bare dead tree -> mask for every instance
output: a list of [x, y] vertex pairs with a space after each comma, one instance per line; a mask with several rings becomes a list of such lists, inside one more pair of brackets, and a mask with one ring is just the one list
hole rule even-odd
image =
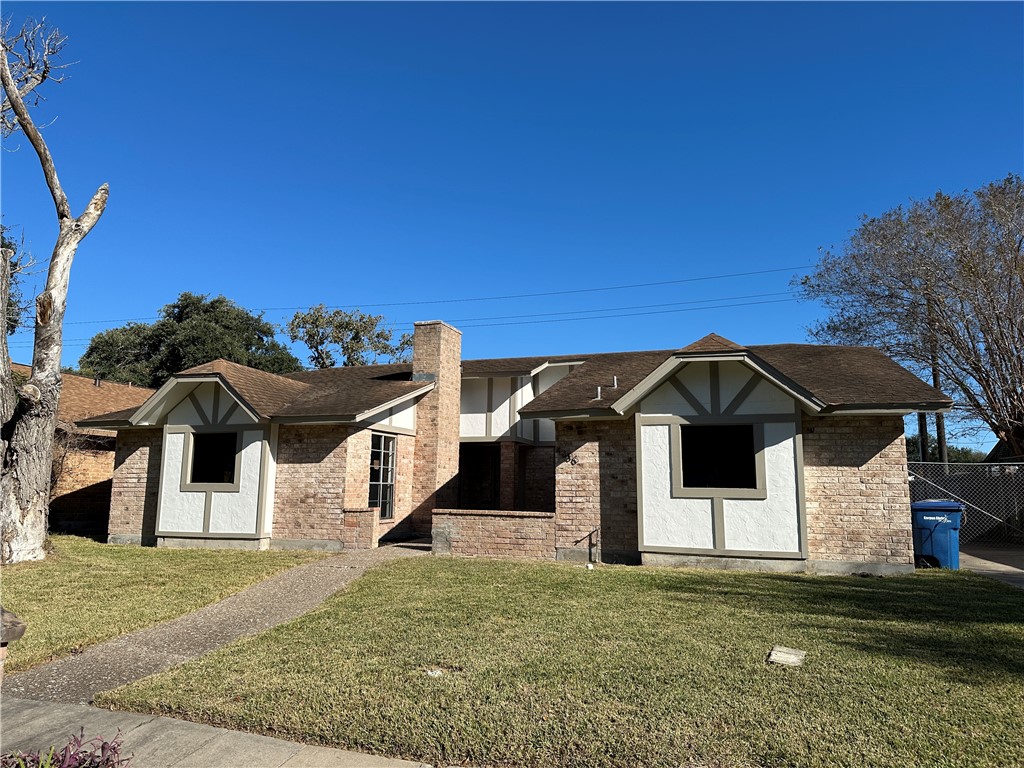
[[[7, 21], [0, 30], [0, 82], [4, 95], [0, 125], [5, 137], [20, 129], [25, 134], [38, 158], [55, 207], [59, 233], [50, 259], [44, 290], [35, 298], [35, 329], [31, 375], [26, 383], [15, 383], [5, 334], [0, 334], [0, 530], [0, 563], [43, 559], [47, 521], [54, 437], [61, 386], [62, 331], [71, 267], [77, 248], [103, 214], [108, 198], [108, 185], [100, 186], [82, 213], [75, 218], [60, 182], [53, 157], [29, 111], [27, 101], [35, 104], [41, 98], [37, 89], [48, 81], [58, 82], [64, 65], [57, 60], [66, 38], [44, 21], [28, 21], [15, 33]], [[0, 268], [0, 303], [6, 306], [10, 290], [9, 255], [5, 253]]]
[[875, 345], [949, 389], [962, 413], [985, 423], [999, 439], [1006, 441], [1015, 453], [1024, 453], [1024, 202], [1024, 179], [1014, 174], [976, 190], [951, 196], [941, 193], [862, 221], [840, 252], [826, 251], [813, 273], [800, 281], [805, 296], [822, 301], [831, 316], [810, 330], [818, 341]]

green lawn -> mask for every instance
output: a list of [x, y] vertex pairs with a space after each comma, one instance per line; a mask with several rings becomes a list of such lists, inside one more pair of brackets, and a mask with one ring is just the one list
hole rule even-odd
[[[583, 567], [419, 557], [374, 570], [312, 614], [169, 671], [99, 697], [101, 704], [175, 716], [316, 743], [447, 764], [509, 766], [1024, 766], [1024, 593], [970, 574], [928, 572], [903, 578], [837, 578], [618, 567]], [[805, 666], [791, 669], [764, 663], [773, 643], [807, 650]]]
[[10, 645], [5, 671], [12, 672], [72, 653], [78, 649], [191, 611], [232, 594], [279, 571], [323, 556], [312, 552], [251, 552], [224, 550], [164, 549], [108, 545], [77, 536], [50, 536], [52, 550], [45, 561], [4, 566], [0, 586], [0, 603], [28, 623], [25, 637]]

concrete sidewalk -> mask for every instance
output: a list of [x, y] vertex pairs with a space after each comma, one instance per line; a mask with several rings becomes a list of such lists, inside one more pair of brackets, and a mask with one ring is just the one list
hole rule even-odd
[[387, 546], [374, 549], [352, 551], [288, 569], [225, 599], [187, 615], [92, 646], [80, 654], [5, 676], [2, 693], [20, 698], [79, 704], [90, 703], [98, 692], [112, 689], [183, 663], [243, 637], [261, 632], [309, 612], [374, 566], [394, 559], [426, 554], [426, 549], [404, 546]]
[[47, 750], [52, 746], [60, 748], [83, 727], [86, 739], [100, 737], [110, 741], [120, 729], [123, 738], [122, 756], [134, 755], [130, 768], [163, 768], [169, 766], [198, 768], [412, 768], [426, 764], [302, 744], [265, 736], [227, 730], [165, 717], [111, 711], [83, 705], [63, 704], [15, 698], [5, 693], [0, 702], [0, 752]]
[[1012, 548], [1001, 548], [978, 546], [970, 546], [960, 551], [960, 562], [961, 568], [1002, 581], [1018, 588], [1024, 589], [1024, 547]]

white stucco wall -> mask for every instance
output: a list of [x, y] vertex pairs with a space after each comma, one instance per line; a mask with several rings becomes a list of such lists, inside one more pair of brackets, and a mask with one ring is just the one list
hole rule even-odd
[[482, 437], [486, 435], [487, 410], [487, 379], [463, 379], [461, 386], [460, 419], [460, 437]]
[[641, 426], [641, 448], [643, 460], [642, 489], [643, 519], [641, 549], [646, 546], [711, 549], [714, 545], [712, 500], [708, 499], [676, 499], [671, 497], [670, 447], [670, 427], [666, 425]]
[[182, 433], [165, 433], [163, 443], [161, 474], [160, 499], [157, 526], [158, 531], [189, 532], [203, 532], [206, 493], [202, 492], [181, 492], [180, 487], [182, 476], [182, 459], [185, 445], [186, 435]]
[[259, 430], [245, 430], [242, 436], [242, 447], [240, 467], [239, 490], [235, 492], [211, 491], [210, 533], [224, 533], [255, 534], [260, 485], [259, 480], [263, 432]]
[[795, 423], [765, 423], [764, 427], [765, 435], [765, 467], [767, 494], [766, 500], [724, 500], [725, 539], [726, 549], [781, 552], [794, 552], [799, 550], [798, 490], [796, 480]]
[[[750, 422], [764, 433], [765, 499], [729, 499], [726, 492], [720, 495], [723, 521], [716, 548], [714, 496], [673, 498], [671, 480], [672, 425], [652, 423], [640, 424], [640, 479], [641, 550], [648, 547], [691, 550], [793, 554], [801, 549], [800, 496], [796, 404], [792, 397], [762, 378], [736, 410], [736, 417], [750, 416]], [[710, 365], [706, 362], [692, 363], [676, 374], [678, 381], [710, 412], [715, 402], [723, 412], [751, 380], [753, 370], [739, 362], [723, 361], [718, 364], [718, 396], [712, 399]], [[737, 418], [715, 415], [699, 417], [669, 379], [639, 403], [640, 419], [657, 422], [662, 416], [668, 421], [679, 418], [701, 424], [736, 423]], [[791, 414], [793, 421], [770, 420]]]

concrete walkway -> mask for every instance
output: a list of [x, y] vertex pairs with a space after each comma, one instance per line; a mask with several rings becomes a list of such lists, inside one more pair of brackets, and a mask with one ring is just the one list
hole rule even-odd
[[195, 768], [414, 768], [425, 764], [290, 742], [275, 738], [217, 728], [170, 718], [110, 711], [88, 706], [17, 699], [5, 694], [0, 705], [2, 752], [48, 750], [50, 746], [62, 747], [84, 727], [86, 740], [96, 737], [111, 740], [120, 729], [122, 736], [122, 757], [133, 756], [130, 768], [163, 768], [169, 766]]
[[298, 566], [279, 573], [232, 596], [187, 615], [92, 646], [79, 654], [6, 676], [3, 682], [3, 694], [21, 698], [77, 704], [90, 704], [96, 693], [112, 689], [183, 663], [243, 637], [261, 632], [307, 613], [374, 566], [394, 559], [425, 554], [425, 549], [400, 546], [388, 546], [374, 549], [354, 551]]
[[1012, 548], [1002, 548], [974, 546], [970, 546], [960, 551], [960, 562], [961, 568], [1002, 581], [1024, 590], [1024, 547]]
[[304, 615], [376, 565], [396, 559], [426, 554], [426, 547], [392, 546], [346, 553], [289, 569], [196, 612], [90, 647], [80, 654], [4, 677], [0, 703], [0, 752], [39, 750], [62, 746], [84, 726], [87, 739], [97, 736], [110, 740], [120, 730], [124, 736], [124, 753], [135, 753], [134, 768], [153, 766], [233, 766], [307, 768], [385, 768], [423, 764], [312, 746], [162, 717], [112, 711], [86, 706], [98, 693], [168, 669], [248, 635], [252, 635]]

